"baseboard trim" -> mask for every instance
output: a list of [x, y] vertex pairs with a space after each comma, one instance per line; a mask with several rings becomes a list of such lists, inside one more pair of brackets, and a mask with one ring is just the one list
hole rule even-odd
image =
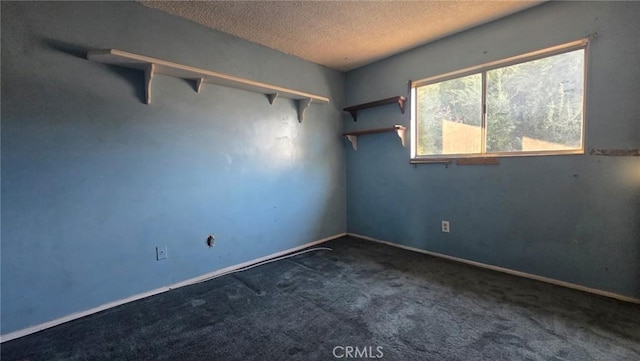
[[347, 233], [347, 235], [358, 238], [399, 248], [453, 261], [508, 274], [543, 282], [568, 288], [590, 293], [631, 303], [640, 304], [640, 299], [611, 292], [592, 288], [576, 284], [550, 278], [506, 268], [460, 258], [430, 251], [403, 245], [370, 237], [354, 233]]
[[87, 310], [74, 313], [40, 324], [12, 332], [4, 335], [0, 335], [0, 343], [12, 340], [65, 323], [80, 318], [111, 308], [162, 293], [178, 288], [198, 283], [211, 278], [281, 256], [335, 239], [345, 236], [347, 233], [341, 233], [329, 237], [314, 241], [282, 251], [263, 257], [221, 269], [193, 278], [177, 283], [138, 294], [122, 299], [104, 304]]

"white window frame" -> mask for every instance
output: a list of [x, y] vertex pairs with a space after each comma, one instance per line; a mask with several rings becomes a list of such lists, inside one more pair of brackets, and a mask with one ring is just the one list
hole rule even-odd
[[[586, 106], [586, 99], [589, 38], [585, 38], [575, 41], [519, 55], [480, 65], [419, 80], [411, 81], [411, 163], [432, 162], [439, 159], [448, 160], [458, 158], [473, 158], [535, 156], [563, 155], [576, 154], [584, 154], [585, 150]], [[582, 49], [584, 50], [582, 120], [581, 144], [579, 149], [538, 151], [494, 152], [487, 152], [484, 146], [486, 135], [486, 73], [491, 70], [536, 60]], [[416, 88], [423, 86], [463, 77], [478, 73], [482, 74], [482, 142], [483, 146], [480, 153], [417, 155], [417, 113]]]

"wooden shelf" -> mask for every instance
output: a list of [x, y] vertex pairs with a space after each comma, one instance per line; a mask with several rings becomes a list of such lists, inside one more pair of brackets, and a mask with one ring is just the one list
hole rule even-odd
[[299, 123], [303, 120], [305, 111], [311, 103], [325, 104], [330, 102], [329, 98], [281, 87], [223, 74], [207, 70], [184, 65], [114, 49], [88, 51], [87, 59], [97, 62], [141, 70], [145, 72], [146, 105], [151, 103], [151, 84], [155, 74], [160, 74], [195, 81], [197, 92], [201, 91], [202, 85], [206, 83], [241, 89], [264, 94], [267, 96], [270, 104], [278, 97], [293, 99], [296, 103]]
[[352, 106], [342, 109], [350, 113], [354, 121], [357, 121], [357, 112], [360, 110], [391, 104], [398, 104], [403, 115], [405, 111], [405, 106], [406, 98], [402, 96], [396, 96], [394, 97], [388, 98], [367, 103]]
[[399, 125], [394, 125], [393, 127], [383, 128], [370, 129], [366, 130], [358, 131], [343, 133], [351, 143], [354, 149], [357, 150], [357, 137], [359, 136], [373, 134], [391, 132], [395, 132], [401, 140], [401, 143], [404, 148], [405, 144], [405, 135], [406, 127]]

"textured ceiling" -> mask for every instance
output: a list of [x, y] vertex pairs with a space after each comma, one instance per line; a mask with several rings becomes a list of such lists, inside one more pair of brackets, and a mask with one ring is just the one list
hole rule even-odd
[[143, 5], [177, 15], [217, 30], [335, 69], [346, 71], [402, 51], [415, 47], [522, 10], [541, 3], [540, 1], [141, 1]]

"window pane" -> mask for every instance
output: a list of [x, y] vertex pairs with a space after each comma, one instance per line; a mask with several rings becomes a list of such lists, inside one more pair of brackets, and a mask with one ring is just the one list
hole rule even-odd
[[486, 148], [487, 152], [508, 152], [580, 149], [582, 141], [584, 50], [579, 50], [493, 70], [487, 71], [487, 119]]
[[466, 153], [481, 153], [482, 87], [482, 78], [480, 73], [464, 77], [428, 85], [417, 88], [417, 147], [416, 151], [417, 155], [457, 154]]

